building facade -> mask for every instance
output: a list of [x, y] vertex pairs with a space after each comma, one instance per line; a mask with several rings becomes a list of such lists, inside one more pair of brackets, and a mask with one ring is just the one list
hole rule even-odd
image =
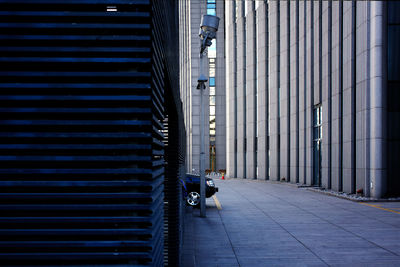
[[178, 1], [119, 1], [97, 0], [74, 1], [66, 0], [55, 1], [5, 0], [0, 2], [0, 117], [0, 207], [1, 213], [0, 226], [2, 251], [0, 261], [2, 266], [180, 266], [184, 202], [179, 178], [185, 174], [185, 132], [179, 91], [178, 30]]
[[227, 1], [225, 5], [226, 37], [227, 159], [227, 173], [229, 177], [264, 179], [319, 186], [337, 191], [353, 193], [361, 189], [365, 195], [375, 197], [400, 194], [399, 168], [394, 161], [399, 150], [399, 105], [394, 104], [399, 100], [399, 53], [395, 48], [399, 46], [399, 4], [388, 1], [282, 1]]
[[203, 126], [205, 129], [205, 138], [206, 168], [215, 171], [226, 168], [226, 128], [225, 115], [226, 111], [225, 88], [225, 69], [224, 48], [225, 44], [224, 39], [224, 11], [225, 1], [219, 0], [187, 0], [183, 1], [179, 1], [180, 19], [179, 27], [180, 31], [180, 49], [181, 53], [180, 64], [180, 84], [181, 92], [187, 136], [187, 147], [186, 166], [188, 171], [199, 172], [200, 148], [200, 91], [196, 89], [200, 72], [200, 60], [199, 56], [200, 48], [199, 28], [200, 28], [201, 17], [206, 14], [220, 16], [220, 23], [216, 39], [213, 40], [213, 45], [208, 48], [207, 60], [203, 67], [203, 72], [208, 78], [207, 88], [203, 93], [204, 98], [205, 122]]

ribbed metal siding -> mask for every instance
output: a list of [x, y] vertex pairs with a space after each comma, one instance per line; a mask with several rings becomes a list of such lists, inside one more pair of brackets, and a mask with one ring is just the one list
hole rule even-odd
[[[163, 86], [158, 84], [155, 62], [159, 59], [152, 47], [151, 3], [147, 1], [109, 0], [12, 0], [8, 1], [0, 0], [0, 229], [0, 265], [58, 266], [62, 265], [101, 266], [163, 265], [163, 192], [164, 168], [162, 135], [163, 103]], [[107, 8], [115, 6], [119, 12], [106, 12]]]
[[178, 66], [179, 62], [178, 5], [178, 1], [163, 1], [153, 0], [152, 3], [154, 32], [153, 47], [156, 55], [160, 55], [160, 59], [155, 62], [161, 62], [160, 72], [158, 76], [160, 84], [163, 84], [165, 99], [165, 107], [164, 134], [166, 167], [164, 184], [165, 188], [164, 209], [164, 265], [173, 267], [181, 265], [183, 227], [183, 207], [184, 203], [179, 178], [183, 178], [186, 172], [184, 168], [185, 144], [186, 139], [183, 118], [182, 106], [179, 94], [179, 71]]

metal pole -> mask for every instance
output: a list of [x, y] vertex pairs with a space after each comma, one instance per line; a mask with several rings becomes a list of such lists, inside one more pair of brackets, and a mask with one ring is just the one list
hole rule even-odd
[[[202, 217], [206, 217], [205, 185], [206, 181], [205, 180], [205, 153], [204, 148], [205, 144], [204, 135], [204, 131], [205, 111], [203, 105], [203, 92], [205, 89], [205, 84], [202, 89], [202, 87], [200, 87], [200, 216]], [[200, 53], [200, 76], [201, 76], [203, 69], [203, 53]]]

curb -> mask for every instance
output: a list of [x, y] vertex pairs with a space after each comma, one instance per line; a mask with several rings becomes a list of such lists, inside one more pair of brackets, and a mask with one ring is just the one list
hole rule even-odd
[[327, 191], [317, 188], [306, 188], [306, 190], [314, 192], [321, 194], [327, 195], [343, 199], [348, 200], [355, 202], [400, 202], [400, 199], [379, 199], [363, 197], [363, 199], [358, 199], [351, 196], [355, 196], [353, 195], [338, 195], [341, 193]]
[[292, 183], [285, 181], [285, 182], [269, 180], [254, 179], [232, 178], [226, 178], [225, 176], [225, 180], [240, 180], [254, 182], [259, 182], [276, 184], [285, 185], [298, 188], [303, 189], [317, 193], [326, 195], [343, 199], [355, 202], [400, 202], [400, 198], [390, 199], [392, 198], [387, 198], [379, 199], [363, 197], [360, 199], [354, 198], [355, 195], [346, 195], [345, 193], [341, 193], [332, 191], [328, 191], [324, 190], [320, 187], [315, 186], [296, 183]]

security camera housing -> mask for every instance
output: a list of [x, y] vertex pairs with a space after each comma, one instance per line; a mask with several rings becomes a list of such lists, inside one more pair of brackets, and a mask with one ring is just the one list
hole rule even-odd
[[204, 83], [208, 81], [208, 79], [204, 76], [206, 75], [201, 74], [199, 78], [198, 79], [198, 83]]
[[204, 15], [202, 18], [200, 27], [203, 31], [208, 32], [214, 32], [218, 31], [219, 23], [220, 18], [216, 16], [210, 15]]

